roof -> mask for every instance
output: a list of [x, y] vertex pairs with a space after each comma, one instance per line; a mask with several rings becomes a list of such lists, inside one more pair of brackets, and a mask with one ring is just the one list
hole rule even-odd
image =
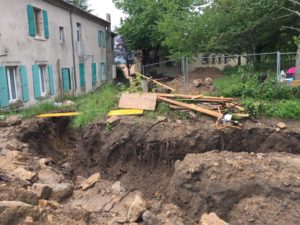
[[107, 21], [92, 14], [78, 7], [63, 0], [45, 0], [49, 3], [73, 12], [77, 14], [85, 17], [97, 23], [99, 23], [105, 26], [109, 25], [111, 23]]

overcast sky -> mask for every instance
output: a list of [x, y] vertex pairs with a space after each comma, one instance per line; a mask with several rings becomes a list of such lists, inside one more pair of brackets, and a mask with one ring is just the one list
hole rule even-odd
[[120, 22], [120, 18], [123, 17], [124, 19], [125, 15], [121, 11], [117, 9], [112, 1], [113, 0], [89, 0], [89, 3], [90, 7], [93, 11], [92, 13], [96, 15], [101, 18], [106, 19], [106, 13], [110, 13], [111, 15], [112, 25], [112, 29], [113, 31], [116, 26], [119, 26]]

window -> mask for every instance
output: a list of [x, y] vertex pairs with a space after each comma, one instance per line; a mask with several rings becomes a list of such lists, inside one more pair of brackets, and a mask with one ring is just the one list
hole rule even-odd
[[215, 55], [212, 55], [211, 58], [211, 64], [215, 64], [216, 60]]
[[222, 56], [220, 54], [218, 57], [218, 63], [221, 64], [222, 64]]
[[64, 31], [64, 27], [59, 27], [59, 35], [60, 43], [64, 43], [65, 41]]
[[76, 24], [77, 37], [77, 41], [80, 42], [81, 40], [81, 24], [79, 23]]
[[45, 96], [46, 94], [46, 66], [44, 65], [39, 65], [39, 74], [40, 86], [40, 90], [41, 96]]
[[42, 36], [43, 23], [42, 10], [37, 8], [34, 8], [34, 19], [35, 27], [36, 35], [38, 36]]
[[10, 103], [16, 101], [17, 99], [17, 89], [16, 72], [16, 67], [7, 67], [6, 70], [7, 75], [8, 91], [8, 95], [9, 101]]

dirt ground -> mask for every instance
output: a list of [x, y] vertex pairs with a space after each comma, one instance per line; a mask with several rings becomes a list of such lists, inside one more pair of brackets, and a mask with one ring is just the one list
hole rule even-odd
[[[194, 94], [209, 93], [214, 91], [214, 89], [212, 85], [200, 85], [199, 87], [195, 87], [193, 81], [199, 79], [204, 80], [209, 77], [213, 80], [219, 78], [224, 75], [222, 71], [216, 68], [198, 68], [193, 71], [189, 73], [189, 84], [188, 88], [189, 90], [189, 94]], [[166, 83], [169, 86], [177, 90], [175, 91], [179, 93], [184, 93], [184, 80], [183, 76], [179, 76], [177, 77], [171, 81]]]
[[[13, 127], [0, 128], [0, 224], [116, 224], [172, 225], [225, 224], [221, 219], [233, 225], [265, 225], [296, 224], [300, 221], [300, 122], [294, 121], [283, 130], [276, 130], [277, 121], [263, 119], [256, 123], [248, 121], [242, 130], [233, 129], [215, 130], [215, 121], [205, 117], [200, 117], [194, 120], [175, 121], [170, 119], [160, 123], [154, 120], [135, 117], [125, 117], [108, 129], [104, 121], [100, 121], [82, 130], [74, 130], [69, 125], [70, 119], [33, 119]], [[204, 213], [215, 213], [221, 218], [218, 223], [207, 223], [203, 217]], [[96, 173], [101, 174], [88, 189], [84, 190], [82, 185], [87, 182], [87, 178]]]

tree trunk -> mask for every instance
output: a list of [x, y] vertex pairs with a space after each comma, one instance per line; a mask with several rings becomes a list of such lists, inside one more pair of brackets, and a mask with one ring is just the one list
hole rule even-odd
[[298, 79], [299, 81], [300, 77], [300, 42], [298, 45], [297, 55], [296, 62], [296, 70], [295, 79]]

